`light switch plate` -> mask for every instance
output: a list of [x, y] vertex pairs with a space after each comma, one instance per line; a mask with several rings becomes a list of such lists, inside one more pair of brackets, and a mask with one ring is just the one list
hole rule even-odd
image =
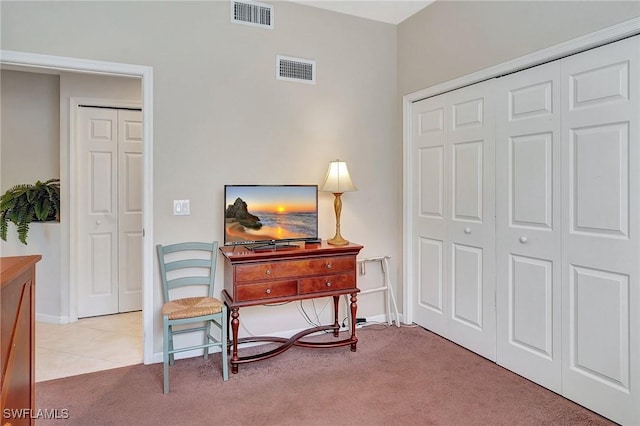
[[173, 214], [176, 215], [189, 215], [190, 213], [190, 200], [174, 200], [173, 203]]

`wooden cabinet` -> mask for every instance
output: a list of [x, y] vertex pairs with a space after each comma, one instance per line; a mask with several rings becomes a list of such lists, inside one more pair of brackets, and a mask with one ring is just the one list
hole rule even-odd
[[[338, 301], [341, 295], [351, 295], [350, 314], [354, 323], [357, 309], [356, 256], [363, 247], [354, 243], [344, 246], [333, 246], [323, 243], [283, 249], [260, 251], [254, 252], [242, 246], [224, 247], [220, 248], [225, 260], [225, 289], [222, 294], [231, 311], [232, 341], [232, 372], [237, 373], [239, 364], [267, 358], [283, 352], [292, 346], [319, 347], [332, 347], [349, 345], [354, 352], [358, 343], [354, 326], [348, 338], [319, 344], [299, 340], [305, 336], [314, 332], [330, 330], [338, 337]], [[288, 339], [272, 337], [259, 337], [237, 338], [240, 321], [239, 308], [272, 303], [279, 303], [321, 297], [334, 297], [334, 323], [305, 330]], [[277, 342], [282, 344], [278, 348], [261, 354], [242, 357], [238, 356], [238, 344], [249, 342]]]
[[[232, 262], [225, 270], [225, 289], [233, 298], [234, 302], [242, 302], [325, 292], [340, 289], [356, 288], [356, 258], [354, 254], [347, 252], [342, 254], [308, 258], [297, 260], [275, 260], [272, 253], [260, 253], [250, 261], [246, 252], [239, 255], [237, 251], [223, 249], [223, 253]], [[319, 256], [321, 252], [307, 249], [291, 249], [301, 256]]]
[[34, 425], [34, 420], [30, 417], [35, 404], [35, 265], [41, 258], [40, 254], [31, 256], [7, 257], [0, 258], [0, 332], [1, 396], [0, 413], [2, 417], [1, 425]]

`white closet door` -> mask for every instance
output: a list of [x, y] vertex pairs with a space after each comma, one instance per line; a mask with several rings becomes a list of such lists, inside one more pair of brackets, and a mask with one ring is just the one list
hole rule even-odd
[[491, 360], [496, 360], [495, 273], [495, 198], [494, 79], [451, 92], [447, 97], [448, 112], [446, 116], [449, 171], [448, 207], [449, 217], [448, 235], [451, 240], [449, 251], [449, 300], [450, 316], [448, 337], [455, 342]]
[[109, 314], [118, 312], [118, 245], [117, 164], [118, 111], [113, 109], [80, 107], [78, 111], [78, 177], [76, 194], [79, 210], [77, 226], [79, 238], [77, 263], [79, 274], [79, 296], [78, 317], [82, 317]]
[[142, 309], [142, 266], [143, 262], [142, 255], [143, 245], [142, 234], [142, 112], [138, 110], [118, 110], [118, 196], [119, 200], [118, 253], [118, 266], [119, 312], [126, 312]]
[[561, 393], [561, 262], [560, 195], [561, 191], [560, 162], [560, 62], [556, 61], [500, 78], [496, 82], [496, 169], [497, 295], [497, 363], [556, 392]]
[[445, 125], [446, 95], [441, 95], [412, 104], [412, 145], [410, 149], [411, 167], [411, 221], [412, 225], [411, 268], [414, 296], [414, 321], [428, 329], [443, 336], [447, 336], [448, 294], [446, 285], [449, 276], [446, 264], [448, 240], [447, 232], [448, 214], [446, 210], [449, 197], [445, 178], [449, 173], [448, 168]]
[[640, 200], [639, 69], [640, 37], [635, 37], [580, 54], [562, 60], [563, 168], [563, 253], [562, 257], [563, 299], [563, 395], [580, 403], [621, 424], [640, 424], [640, 337], [640, 249]]
[[142, 164], [142, 131], [141, 112], [137, 111], [82, 107], [78, 111], [78, 181], [76, 191], [78, 203], [78, 216], [77, 225], [79, 236], [78, 253], [79, 295], [78, 314], [80, 318], [142, 309], [142, 196], [141, 192]]
[[412, 145], [410, 149], [411, 162], [412, 228], [413, 241], [411, 259], [414, 288], [414, 318], [415, 322], [491, 360], [495, 360], [496, 341], [495, 306], [495, 267], [494, 130], [494, 80], [414, 103], [412, 110]]

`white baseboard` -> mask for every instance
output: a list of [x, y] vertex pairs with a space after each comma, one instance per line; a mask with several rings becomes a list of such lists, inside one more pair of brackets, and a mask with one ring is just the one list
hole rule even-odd
[[37, 313], [36, 314], [36, 321], [39, 322], [51, 324], [61, 325], [62, 324], [68, 324], [69, 322], [69, 317], [65, 316], [56, 316], [47, 314]]

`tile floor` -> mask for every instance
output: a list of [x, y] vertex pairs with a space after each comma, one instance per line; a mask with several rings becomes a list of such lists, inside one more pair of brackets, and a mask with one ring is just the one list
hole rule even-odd
[[142, 311], [87, 318], [81, 319], [73, 323], [60, 325], [36, 322], [36, 382], [114, 368], [141, 363], [143, 359], [143, 342]]

